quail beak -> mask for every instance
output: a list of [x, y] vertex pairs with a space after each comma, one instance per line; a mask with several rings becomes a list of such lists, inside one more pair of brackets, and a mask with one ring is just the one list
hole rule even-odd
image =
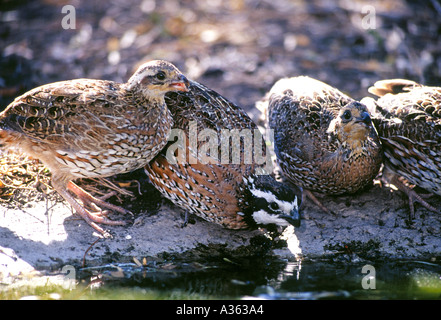
[[367, 125], [368, 127], [371, 123], [371, 118], [368, 112], [365, 111], [361, 113], [360, 117], [356, 118], [356, 122], [359, 123], [361, 122]]
[[188, 80], [185, 76], [181, 75], [178, 81], [172, 81], [174, 82], [170, 83], [170, 87], [178, 91], [188, 92], [189, 90], [189, 85], [190, 85]]
[[281, 215], [280, 217], [284, 219], [289, 223], [295, 227], [300, 227], [300, 223], [301, 219], [300, 214], [298, 209], [293, 209], [290, 213], [289, 215]]

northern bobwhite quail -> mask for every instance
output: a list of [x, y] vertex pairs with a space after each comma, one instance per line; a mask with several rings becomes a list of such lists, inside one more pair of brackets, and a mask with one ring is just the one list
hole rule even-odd
[[[260, 175], [258, 171], [265, 166], [266, 157], [263, 153], [266, 146], [262, 136], [254, 123], [244, 111], [214, 91], [194, 81], [190, 81], [189, 92], [170, 93], [166, 95], [166, 103], [172, 114], [176, 131], [171, 135], [178, 138], [177, 142], [172, 141], [144, 168], [154, 186], [161, 191], [164, 196], [183, 209], [208, 221], [219, 224], [228, 229], [256, 228], [260, 225], [298, 226], [300, 222], [299, 207], [301, 203], [301, 191], [298, 187], [289, 188], [267, 174]], [[230, 145], [230, 136], [233, 140]], [[262, 156], [259, 161], [258, 155]]]
[[[370, 116], [365, 106], [349, 97], [338, 90], [320, 81], [307, 77], [302, 76], [282, 79], [275, 83], [266, 98], [268, 128], [274, 130], [274, 147], [278, 163], [282, 172], [287, 178], [307, 191], [313, 191], [331, 195], [337, 195], [356, 192], [372, 181], [379, 171], [382, 161], [382, 153], [380, 141], [372, 124]], [[308, 195], [324, 210], [328, 211], [309, 193]]]
[[[110, 235], [96, 223], [115, 225], [125, 224], [121, 221], [112, 221], [105, 217], [105, 212], [96, 210], [98, 206], [121, 212], [128, 212], [122, 208], [112, 205], [94, 197], [72, 182], [76, 178], [106, 177], [121, 173], [132, 171], [145, 165], [160, 151], [167, 142], [173, 122], [164, 100], [165, 93], [172, 91], [186, 91], [188, 81], [175, 66], [168, 62], [157, 60], [141, 65], [126, 84], [103, 80], [81, 79], [57, 82], [38, 87], [15, 99], [0, 115], [0, 146], [8, 148], [16, 148], [42, 161], [52, 173], [52, 186], [75, 210], [85, 221], [106, 236]], [[69, 192], [73, 193], [83, 202], [82, 206]], [[86, 204], [93, 208], [96, 212], [85, 209]]]
[[399, 79], [377, 81], [368, 91], [379, 97], [377, 101], [371, 98], [365, 98], [361, 100], [367, 105], [371, 112], [373, 121], [384, 147], [385, 162], [383, 175], [387, 181], [393, 184], [408, 195], [410, 208], [411, 218], [414, 218], [414, 201], [419, 202], [428, 209], [436, 212], [440, 212], [424, 200], [401, 179], [404, 178], [409, 182], [430, 192], [441, 195], [441, 87], [428, 87], [409, 80]]

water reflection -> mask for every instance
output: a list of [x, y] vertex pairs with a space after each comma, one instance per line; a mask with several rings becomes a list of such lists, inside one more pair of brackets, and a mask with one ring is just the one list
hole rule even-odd
[[159, 297], [182, 299], [203, 298], [268, 299], [306, 299], [310, 300], [323, 299], [441, 299], [441, 268], [439, 264], [420, 261], [393, 262], [378, 264], [372, 264], [375, 268], [375, 289], [363, 289], [362, 279], [368, 274], [362, 273], [363, 264], [347, 264], [331, 262], [294, 262], [266, 259], [256, 259], [242, 265], [223, 264], [198, 266], [197, 271], [191, 263], [179, 265], [169, 269], [159, 267], [139, 266], [135, 264], [108, 265], [99, 267], [82, 269], [83, 277], [100, 275], [101, 284], [98, 290], [137, 290], [141, 288], [150, 292], [156, 292]]

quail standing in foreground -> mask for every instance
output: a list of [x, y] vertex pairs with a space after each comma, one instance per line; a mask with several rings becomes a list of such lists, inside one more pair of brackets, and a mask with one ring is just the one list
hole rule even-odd
[[[126, 210], [94, 197], [75, 184], [72, 180], [80, 178], [106, 177], [135, 170], [147, 164], [166, 144], [173, 122], [164, 100], [164, 95], [171, 91], [186, 91], [188, 81], [175, 66], [168, 62], [157, 60], [142, 64], [129, 80], [124, 84], [103, 80], [81, 79], [57, 82], [38, 87], [15, 99], [0, 115], [0, 147], [5, 148], [17, 148], [29, 155], [41, 160], [52, 173], [51, 181], [54, 188], [75, 210], [87, 223], [106, 237], [110, 234], [97, 224], [122, 225], [123, 221], [112, 221], [105, 216], [106, 212], [99, 209], [101, 207], [124, 213]], [[82, 203], [81, 205], [70, 192], [76, 195]]]
[[[194, 81], [190, 81], [189, 91], [166, 94], [166, 103], [172, 114], [177, 139], [181, 142], [180, 147], [176, 147], [178, 141], [173, 140], [144, 168], [152, 183], [163, 195], [188, 213], [192, 213], [208, 221], [216, 223], [228, 229], [243, 229], [269, 225], [284, 226], [291, 224], [297, 227], [300, 223], [299, 208], [301, 204], [301, 189], [296, 187], [290, 188], [278, 182], [268, 174], [258, 174], [263, 162], [257, 161], [257, 154], [261, 154], [266, 145], [255, 124], [243, 110], [214, 91]], [[243, 137], [230, 144], [231, 135], [239, 134]]]
[[414, 218], [414, 201], [418, 202], [428, 209], [435, 212], [440, 212], [424, 200], [411, 188], [407, 184], [412, 184], [435, 194], [441, 195], [441, 87], [434, 87], [424, 86], [413, 81], [401, 79], [391, 79], [376, 82], [368, 91], [379, 97], [376, 101], [370, 97], [362, 100], [369, 108], [372, 114], [373, 121], [377, 129], [384, 148], [385, 158], [385, 163], [383, 175], [386, 180], [408, 195], [411, 217]]
[[275, 83], [267, 96], [267, 114], [268, 128], [274, 130], [274, 147], [278, 163], [283, 174], [291, 181], [304, 188], [306, 194], [324, 210], [329, 211], [320, 204], [311, 192], [318, 192], [329, 195], [337, 195], [356, 192], [371, 182], [379, 171], [382, 161], [382, 151], [380, 142], [372, 123], [366, 106], [356, 101], [334, 88], [320, 81], [307, 77], [302, 76], [282, 79]]

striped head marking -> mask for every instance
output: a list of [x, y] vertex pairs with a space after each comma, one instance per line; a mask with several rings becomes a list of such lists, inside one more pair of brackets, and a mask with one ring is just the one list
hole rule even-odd
[[148, 95], [163, 95], [170, 91], [188, 91], [189, 82], [185, 76], [172, 64], [166, 61], [160, 60], [154, 60], [146, 63], [142, 64], [127, 82], [127, 89], [132, 90], [138, 88]]

